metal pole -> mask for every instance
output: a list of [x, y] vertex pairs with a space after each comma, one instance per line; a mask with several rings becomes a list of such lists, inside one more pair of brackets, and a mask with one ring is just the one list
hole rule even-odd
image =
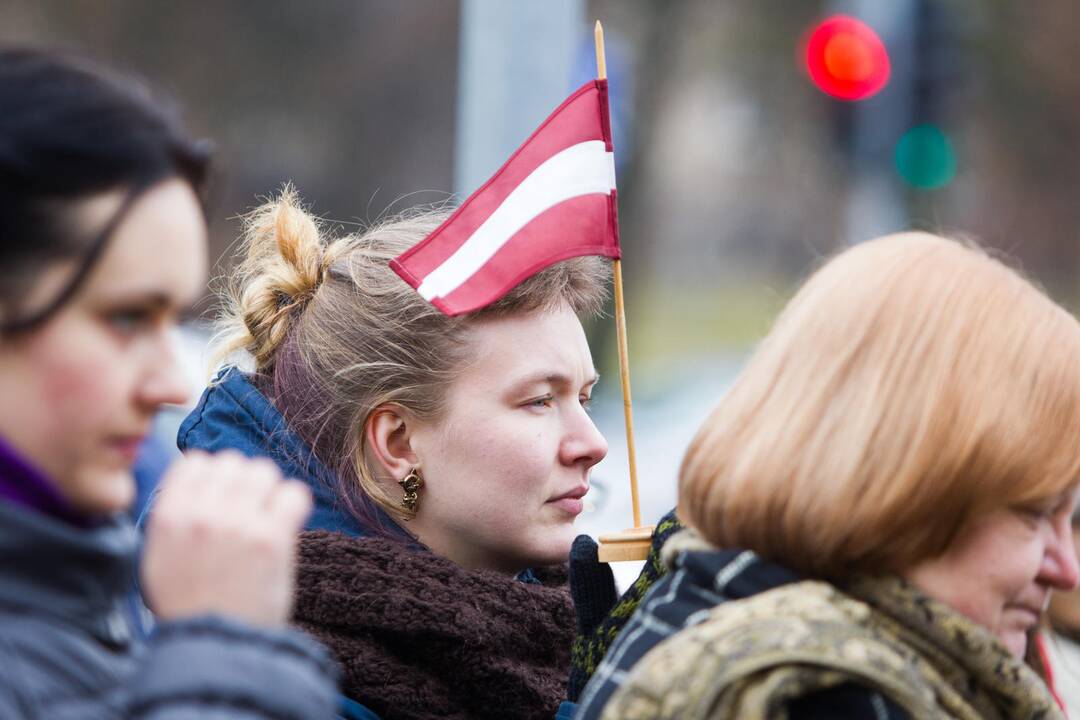
[[573, 64], [587, 28], [584, 0], [544, 0], [540, 2], [512, 2], [505, 0], [461, 0], [458, 104], [456, 116], [454, 176], [454, 192], [463, 199], [494, 173], [510, 155], [565, 97], [570, 89]]

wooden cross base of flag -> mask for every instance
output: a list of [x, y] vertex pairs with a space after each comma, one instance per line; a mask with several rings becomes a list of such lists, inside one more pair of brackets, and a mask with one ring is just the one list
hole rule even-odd
[[651, 545], [651, 538], [655, 527], [650, 525], [627, 529], [617, 533], [607, 534], [599, 536], [598, 560], [605, 563], [642, 560], [647, 558]]

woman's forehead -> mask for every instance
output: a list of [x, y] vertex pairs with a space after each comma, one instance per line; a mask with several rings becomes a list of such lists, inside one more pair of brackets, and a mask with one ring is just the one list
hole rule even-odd
[[179, 180], [166, 182], [147, 191], [136, 200], [113, 234], [97, 266], [87, 281], [87, 296], [121, 300], [128, 297], [160, 298], [174, 305], [188, 305], [204, 291], [206, 264], [206, 228], [197, 199], [189, 187]]
[[596, 375], [588, 345], [580, 321], [569, 308], [550, 311], [488, 319], [475, 323], [469, 328], [467, 336], [471, 358], [463, 373], [463, 377], [471, 376], [481, 380], [511, 384], [531, 381], [542, 382], [547, 378], [557, 379], [564, 378], [577, 382], [592, 380]]

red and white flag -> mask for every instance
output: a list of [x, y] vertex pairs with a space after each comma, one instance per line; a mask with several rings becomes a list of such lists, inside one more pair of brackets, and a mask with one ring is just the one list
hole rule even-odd
[[449, 316], [471, 312], [498, 300], [523, 280], [547, 266], [571, 257], [586, 255], [620, 258], [614, 162], [608, 107], [606, 80], [593, 80], [574, 92], [532, 135], [488, 182], [476, 191], [432, 234], [389, 263], [392, 269], [436, 307]]

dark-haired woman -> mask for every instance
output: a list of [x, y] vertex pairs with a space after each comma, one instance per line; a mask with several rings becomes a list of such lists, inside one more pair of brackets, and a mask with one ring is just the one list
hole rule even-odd
[[180, 312], [201, 293], [206, 263], [205, 220], [200, 201], [207, 161], [205, 149], [187, 139], [174, 117], [143, 88], [80, 59], [31, 50], [0, 51], [0, 417], [0, 716], [6, 718], [311, 718], [332, 716], [334, 707], [333, 669], [320, 645], [284, 626], [291, 603], [295, 534], [310, 510], [310, 494], [300, 483], [283, 481], [277, 468], [236, 455], [187, 457], [169, 470], [141, 556], [143, 591], [161, 622], [147, 644], [137, 639], [125, 600], [134, 578], [140, 547], [126, 510], [135, 497], [131, 465], [159, 405], [184, 401], [184, 387], [173, 357], [170, 337]]

